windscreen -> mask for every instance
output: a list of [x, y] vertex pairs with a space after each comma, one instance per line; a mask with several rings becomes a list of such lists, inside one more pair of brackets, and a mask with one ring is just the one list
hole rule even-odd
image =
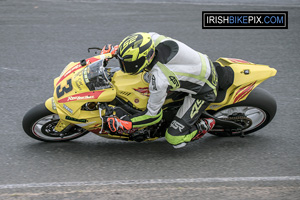
[[92, 91], [95, 90], [99, 90], [109, 88], [111, 87], [110, 81], [105, 77], [108, 77], [106, 70], [100, 70], [101, 65], [102, 67], [103, 61], [104, 60], [100, 60], [93, 63], [86, 67], [83, 71], [83, 75], [86, 86]]

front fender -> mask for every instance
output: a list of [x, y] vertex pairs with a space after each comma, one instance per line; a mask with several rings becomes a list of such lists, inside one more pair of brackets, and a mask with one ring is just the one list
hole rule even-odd
[[53, 113], [57, 114], [57, 110], [56, 105], [54, 101], [53, 97], [50, 98], [45, 101], [45, 105], [48, 110]]

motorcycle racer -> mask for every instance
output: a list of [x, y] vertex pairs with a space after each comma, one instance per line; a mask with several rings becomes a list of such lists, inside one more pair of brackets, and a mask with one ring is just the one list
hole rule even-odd
[[[162, 118], [162, 107], [169, 91], [183, 92], [187, 94], [182, 105], [165, 133], [166, 140], [176, 148], [184, 147], [187, 143], [198, 139], [213, 128], [215, 124], [215, 120], [211, 118], [199, 119], [202, 112], [207, 108], [209, 104], [215, 100], [217, 95], [218, 79], [214, 65], [206, 55], [196, 51], [180, 41], [152, 32], [148, 33], [142, 32], [138, 32], [128, 36], [122, 41], [114, 52], [120, 64], [121, 69], [124, 73], [137, 74], [145, 70], [149, 71], [151, 78], [149, 86], [150, 94], [146, 110], [142, 113], [131, 116], [127, 119], [122, 120], [116, 117], [110, 117], [106, 120], [111, 131], [115, 132], [119, 129], [124, 129], [129, 130], [133, 128], [145, 127], [158, 123]], [[111, 50], [111, 46], [103, 49]]]

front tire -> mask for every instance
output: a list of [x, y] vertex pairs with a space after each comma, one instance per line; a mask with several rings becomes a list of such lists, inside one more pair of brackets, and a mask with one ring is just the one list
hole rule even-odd
[[[241, 124], [244, 128], [240, 131], [231, 130], [217, 131], [213, 131], [209, 132], [214, 135], [223, 137], [247, 135], [261, 129], [271, 122], [275, 115], [276, 114], [277, 106], [276, 102], [273, 96], [267, 91], [261, 88], [255, 88], [250, 94], [247, 99], [238, 103], [227, 106], [217, 111], [210, 113], [215, 117], [221, 119], [229, 120]], [[214, 128], [217, 129], [218, 127]]]
[[60, 142], [69, 141], [83, 136], [89, 132], [90, 131], [88, 131], [77, 126], [72, 127], [68, 132], [63, 135], [59, 132], [55, 131], [54, 128], [58, 122], [60, 117], [56, 114], [51, 112], [46, 108], [45, 104], [40, 104], [28, 111], [23, 118], [23, 123], [22, 121], [23, 128], [26, 134], [31, 137], [37, 140], [48, 142]]

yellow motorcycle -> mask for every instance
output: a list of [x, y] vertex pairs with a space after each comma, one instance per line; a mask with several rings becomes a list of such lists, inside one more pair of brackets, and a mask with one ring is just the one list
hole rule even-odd
[[[62, 72], [54, 81], [54, 92], [52, 97], [28, 111], [23, 118], [23, 128], [27, 135], [35, 139], [47, 142], [57, 142], [73, 140], [91, 132], [103, 137], [111, 139], [120, 139], [128, 141], [151, 141], [163, 137], [167, 128], [183, 102], [185, 93], [173, 92], [168, 93], [163, 109], [163, 119], [158, 123], [151, 126], [126, 131], [120, 130], [114, 133], [110, 131], [103, 118], [114, 115], [119, 117], [136, 114], [145, 110], [150, 93], [148, 88], [150, 80], [149, 73], [145, 71], [137, 75], [124, 74], [119, 67], [106, 67], [107, 61], [113, 57], [110, 53], [89, 58], [81, 61], [69, 63]], [[277, 71], [266, 65], [255, 64], [241, 59], [221, 58], [214, 62], [219, 79], [218, 95], [216, 101], [210, 105], [200, 117], [213, 117], [216, 121], [216, 125], [210, 133], [217, 136], [243, 136], [258, 130], [269, 124], [275, 115], [277, 107], [276, 102], [269, 92], [257, 86], [268, 78], [276, 75]]]

